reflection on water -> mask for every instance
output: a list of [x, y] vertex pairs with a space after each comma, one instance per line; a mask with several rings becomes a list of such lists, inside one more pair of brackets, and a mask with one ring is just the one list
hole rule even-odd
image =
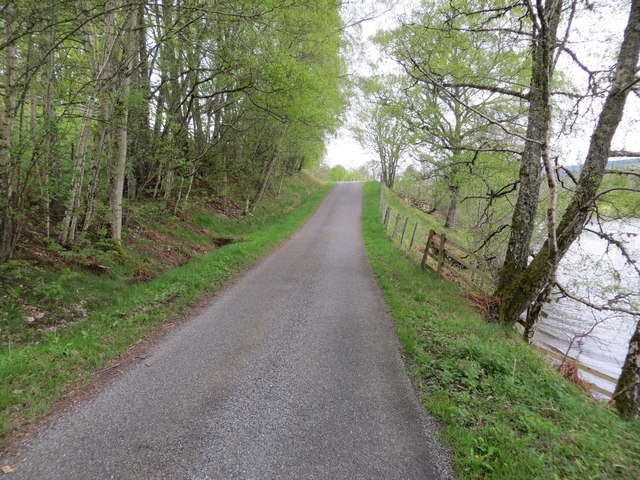
[[[535, 343], [551, 347], [564, 355], [571, 342], [575, 338], [569, 354], [585, 365], [615, 378], [619, 375], [628, 350], [628, 342], [634, 330], [636, 320], [628, 314], [597, 311], [571, 299], [562, 298], [546, 306], [544, 310], [550, 316], [540, 319], [533, 339]], [[572, 294], [587, 299], [592, 303], [602, 305], [616, 295], [625, 295], [637, 308], [640, 301], [640, 278], [618, 249], [593, 233], [584, 232], [571, 248], [561, 263], [558, 273], [559, 282], [567, 287]], [[622, 241], [634, 259], [640, 259], [640, 219], [607, 222], [604, 226], [605, 231], [612, 234], [616, 240]], [[613, 391], [614, 384], [584, 372], [580, 373], [585, 379], [609, 391]], [[626, 301], [625, 308], [632, 309]], [[589, 333], [584, 338], [577, 337]]]

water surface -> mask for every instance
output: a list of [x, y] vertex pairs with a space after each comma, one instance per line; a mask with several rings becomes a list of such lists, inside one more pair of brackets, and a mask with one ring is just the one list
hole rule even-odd
[[[573, 300], [555, 295], [556, 300], [544, 308], [549, 316], [540, 320], [533, 339], [534, 342], [563, 354], [568, 351], [570, 356], [579, 358], [580, 363], [618, 379], [628, 350], [628, 342], [635, 328], [636, 319], [629, 314], [597, 311]], [[624, 295], [628, 299], [618, 304], [627, 308], [636, 308], [640, 302], [640, 278], [620, 250], [595, 234], [585, 231], [570, 249], [560, 265], [558, 273], [559, 282], [569, 287], [570, 293], [589, 300], [592, 304], [602, 305], [617, 295]], [[640, 219], [614, 220], [603, 224], [604, 231], [623, 243], [634, 260], [640, 259]], [[581, 371], [582, 378], [612, 392], [615, 384]], [[597, 230], [597, 225], [589, 225], [590, 229]]]

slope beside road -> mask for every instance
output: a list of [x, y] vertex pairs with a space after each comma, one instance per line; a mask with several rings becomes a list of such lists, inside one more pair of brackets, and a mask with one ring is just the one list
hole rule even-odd
[[434, 442], [435, 426], [418, 403], [404, 370], [393, 328], [364, 251], [360, 231], [362, 184], [338, 184], [307, 224], [271, 254], [217, 296], [193, 319], [154, 348], [145, 361], [110, 384], [91, 401], [41, 433], [22, 448], [17, 457], [3, 460], [1, 465], [13, 465], [15, 479], [312, 479], [438, 479], [450, 477], [445, 454]]

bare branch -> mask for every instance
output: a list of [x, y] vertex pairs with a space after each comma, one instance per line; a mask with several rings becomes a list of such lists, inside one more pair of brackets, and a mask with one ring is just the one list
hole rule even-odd
[[618, 157], [640, 157], [640, 152], [622, 151], [611, 150], [609, 154], [609, 158]]
[[503, 94], [527, 100], [529, 99], [529, 93], [524, 93], [513, 90], [502, 88], [501, 87], [478, 84], [461, 82], [462, 83], [455, 83], [441, 82], [442, 85], [449, 88], [469, 88]]
[[469, 146], [447, 146], [443, 148], [453, 151], [470, 151], [483, 153], [487, 152], [496, 153], [512, 153], [518, 155], [522, 155], [522, 151], [506, 148], [476, 148]]
[[[510, 130], [500, 122], [484, 114], [474, 107], [459, 98], [456, 94], [449, 91], [445, 85], [435, 79], [432, 75], [425, 71], [415, 59], [411, 58], [410, 61], [415, 68], [430, 82], [437, 87], [444, 93], [456, 102], [473, 112], [491, 124], [496, 126], [509, 135], [522, 139], [522, 140], [542, 145], [545, 143], [541, 141], [527, 138], [526, 136]], [[404, 66], [406, 72], [413, 78], [419, 81], [425, 81], [422, 79], [417, 77]]]
[[565, 172], [567, 176], [571, 179], [573, 183], [577, 185], [578, 181], [578, 180], [575, 176], [570, 170], [563, 166], [559, 165], [557, 169], [557, 170], [561, 170]]
[[558, 288], [563, 296], [583, 304], [595, 310], [602, 311], [607, 311], [627, 314], [635, 317], [640, 316], [640, 311], [613, 306], [609, 304], [603, 305], [598, 305], [591, 302], [583, 298], [574, 295], [570, 293], [556, 281], [553, 285]]
[[510, 227], [507, 223], [502, 225], [498, 229], [494, 231], [487, 237], [485, 239], [480, 246], [472, 252], [477, 254], [477, 253], [488, 244], [493, 237], [497, 235], [504, 230]]
[[625, 258], [628, 264], [632, 266], [638, 275], [640, 276], [640, 269], [637, 265], [636, 259], [628, 252], [624, 244], [619, 240], [618, 240], [611, 235], [602, 231], [595, 230], [585, 227], [584, 230], [594, 234], [605, 240], [611, 244], [617, 247], [621, 253]]
[[609, 193], [613, 192], [614, 191], [628, 191], [636, 193], [640, 193], [640, 190], [628, 187], [617, 187], [615, 188], [608, 189], [598, 193], [599, 194], [594, 197], [594, 200], [597, 200]]
[[640, 171], [633, 171], [613, 170], [605, 170], [605, 174], [625, 175], [634, 176], [640, 177]]

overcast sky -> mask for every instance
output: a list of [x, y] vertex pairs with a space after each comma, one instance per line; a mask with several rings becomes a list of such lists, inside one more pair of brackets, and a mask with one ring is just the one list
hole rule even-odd
[[[370, 73], [369, 63], [376, 63], [380, 61], [380, 54], [374, 43], [367, 39], [373, 35], [385, 25], [393, 24], [396, 14], [394, 10], [385, 10], [373, 0], [362, 0], [360, 8], [351, 5], [350, 11], [343, 11], [343, 16], [346, 23], [350, 24], [360, 18], [371, 18], [349, 29], [347, 34], [362, 42], [362, 47], [348, 53], [352, 56], [348, 60], [348, 74], [353, 75], [365, 75]], [[331, 139], [328, 144], [325, 159], [329, 165], [334, 166], [339, 164], [351, 169], [357, 168], [369, 161], [377, 158], [375, 152], [363, 149], [360, 145], [350, 134], [347, 121], [344, 126], [340, 129], [336, 137]], [[346, 112], [348, 117], [354, 112]]]

